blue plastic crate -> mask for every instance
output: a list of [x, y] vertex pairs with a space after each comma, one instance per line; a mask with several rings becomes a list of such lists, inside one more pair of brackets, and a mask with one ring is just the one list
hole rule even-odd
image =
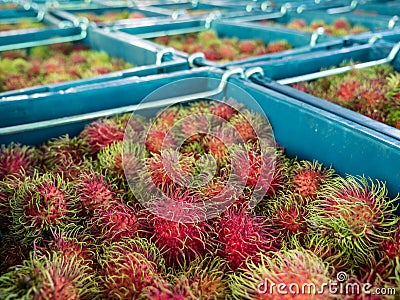
[[[393, 44], [382, 42], [371, 45], [371, 44], [360, 45], [340, 50], [322, 51], [312, 56], [302, 55], [297, 56], [272, 62], [267, 62], [241, 66], [247, 69], [261, 68], [266, 76], [257, 74], [252, 77], [255, 82], [300, 100], [304, 102], [352, 121], [361, 125], [375, 130], [400, 141], [400, 130], [380, 122], [371, 119], [358, 113], [342, 107], [338, 105], [302, 92], [287, 85], [294, 77], [300, 77], [296, 79], [303, 81], [301, 76], [318, 72], [323, 68], [337, 67], [344, 61], [352, 61], [361, 63], [375, 61], [381, 61], [386, 59], [394, 48]], [[400, 71], [400, 56], [398, 53], [394, 59], [390, 62], [396, 71]]]
[[389, 16], [400, 15], [400, 3], [397, 1], [386, 1], [388, 2], [378, 3], [362, 3], [357, 6], [355, 10], [356, 13], [366, 15], [368, 16], [385, 15]]
[[99, 27], [106, 26], [126, 26], [130, 24], [136, 24], [143, 21], [150, 22], [157, 22], [159, 18], [169, 18], [171, 17], [169, 13], [161, 13], [152, 11], [145, 8], [117, 7], [111, 7], [107, 8], [92, 8], [88, 9], [83, 8], [69, 9], [57, 10], [53, 10], [52, 13], [59, 18], [65, 20], [69, 21], [75, 24], [79, 22], [82, 17], [78, 14], [84, 14], [88, 13], [96, 15], [102, 15], [108, 13], [120, 13], [124, 11], [127, 11], [131, 13], [138, 13], [144, 16], [143, 20], [139, 18], [127, 19], [115, 20], [115, 21], [92, 23]]
[[175, 56], [171, 53], [167, 52], [163, 56], [161, 50], [143, 43], [142, 41], [121, 33], [109, 33], [103, 30], [94, 28], [89, 28], [86, 36], [82, 35], [82, 29], [77, 26], [72, 28], [46, 30], [10, 36], [0, 36], [0, 50], [4, 47], [10, 48], [10, 44], [30, 43], [34, 44], [49, 39], [50, 41], [54, 39], [76, 37], [77, 41], [88, 45], [91, 49], [99, 51], [104, 51], [113, 57], [121, 58], [135, 66], [135, 67], [125, 70], [106, 74], [90, 78], [32, 87], [0, 93], [0, 101], [4, 101], [13, 97], [24, 97], [24, 95], [29, 95], [54, 91], [64, 90], [74, 86], [105, 81], [132, 76], [142, 76], [185, 69], [189, 68], [187, 62], [183, 59]]
[[377, 16], [372, 18], [355, 14], [351, 12], [344, 13], [332, 14], [314, 11], [303, 11], [302, 13], [292, 12], [280, 12], [262, 15], [258, 15], [238, 18], [231, 20], [237, 22], [248, 22], [260, 24], [261, 22], [266, 21], [274, 22], [276, 24], [263, 24], [266, 26], [284, 26], [293, 21], [294, 20], [300, 20], [304, 21], [306, 25], [310, 25], [315, 21], [323, 21], [328, 25], [332, 24], [339, 19], [343, 18], [349, 22], [351, 26], [362, 26], [371, 31], [378, 31], [392, 29], [396, 27], [400, 29], [400, 23], [394, 22], [392, 18], [387, 16]]
[[[229, 81], [249, 93], [260, 105], [269, 119], [277, 142], [286, 149], [288, 155], [310, 160], [316, 159], [327, 166], [331, 165], [341, 174], [363, 175], [386, 181], [392, 196], [400, 191], [400, 141], [384, 135], [371, 129], [311, 105], [245, 80], [236, 75]], [[182, 88], [166, 91], [162, 96], [166, 98], [195, 93], [216, 88], [219, 82], [211, 79], [221, 79], [223, 71], [206, 67], [193, 70], [139, 78], [131, 78], [81, 87], [73, 88], [63, 93], [52, 93], [35, 97], [29, 97], [23, 101], [0, 102], [0, 110], [8, 112], [0, 121], [0, 144], [6, 144], [13, 141], [28, 144], [39, 144], [53, 137], [68, 133], [73, 136], [78, 134], [88, 122], [97, 118], [119, 112], [129, 112], [147, 95], [163, 85], [183, 79], [205, 77], [209, 80], [200, 80], [197, 86], [182, 84]], [[245, 101], [239, 89], [231, 84], [213, 99], [219, 99], [232, 97], [238, 101]]]
[[[259, 39], [268, 42], [286, 39], [294, 48], [289, 50], [246, 59], [238, 63], [249, 62], [254, 62], [260, 60], [267, 60], [276, 59], [297, 54], [311, 52], [332, 47], [343, 47], [343, 40], [334, 38], [327, 36], [322, 36], [317, 44], [313, 47], [309, 46], [313, 34], [300, 32], [274, 27], [267, 28], [261, 25], [244, 25], [227, 21], [219, 21], [207, 22], [207, 20], [189, 20], [187, 21], [179, 21], [164, 23], [160, 23], [149, 25], [141, 25], [133, 27], [119, 28], [118, 30], [147, 40], [153, 38], [160, 36], [179, 34], [194, 32], [199, 32], [211, 29], [218, 33], [218, 37], [235, 37], [242, 40], [249, 39]], [[198, 57], [194, 62], [196, 65], [203, 66], [205, 65], [222, 67], [222, 68], [236, 64], [237, 62], [221, 63], [212, 62]], [[188, 54], [183, 52], [177, 51], [182, 57], [188, 58]], [[161, 45], [157, 46], [154, 42], [148, 40], [148, 43], [157, 47], [165, 47]]]

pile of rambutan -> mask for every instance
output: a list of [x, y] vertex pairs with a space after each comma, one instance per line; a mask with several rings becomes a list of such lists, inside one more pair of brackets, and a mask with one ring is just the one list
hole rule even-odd
[[293, 47], [285, 40], [277, 40], [266, 43], [261, 40], [240, 40], [236, 38], [219, 37], [215, 31], [211, 30], [207, 30], [199, 33], [191, 33], [178, 35], [164, 36], [154, 39], [156, 43], [172, 47], [178, 50], [191, 54], [197, 52], [203, 52], [207, 60], [223, 62], [225, 61], [242, 60], [248, 58], [287, 50]]
[[[334, 103], [357, 112], [378, 121], [400, 129], [400, 75], [391, 65], [386, 64], [362, 69], [357, 69], [338, 75], [321, 78], [314, 81], [296, 83], [290, 86], [317, 97], [328, 100]], [[342, 66], [355, 64], [352, 62], [344, 62], [340, 65]]]
[[40, 22], [33, 22], [29, 20], [21, 18], [18, 22], [10, 24], [4, 23], [5, 24], [0, 24], [0, 32], [5, 31], [16, 30], [34, 28], [38, 28], [36, 29], [44, 28], [46, 27], [44, 23]]
[[47, 46], [38, 46], [24, 50], [15, 50], [5, 51], [1, 53], [0, 69], [0, 76], [1, 80], [0, 91], [14, 90], [39, 85], [57, 83], [65, 81], [81, 79], [100, 75], [133, 67], [121, 59], [110, 57], [106, 52], [90, 50], [85, 44], [60, 43]]
[[337, 290], [334, 295], [327, 284], [361, 286], [367, 283], [393, 294], [400, 282], [400, 218], [395, 214], [399, 198], [390, 198], [385, 184], [377, 180], [354, 176], [341, 177], [331, 168], [318, 163], [287, 157], [283, 149], [264, 141], [269, 137], [259, 133], [266, 125], [258, 115], [233, 101], [200, 101], [187, 105], [175, 105], [167, 108], [150, 120], [138, 115], [122, 115], [98, 120], [90, 124], [76, 137], [63, 136], [53, 139], [38, 147], [16, 144], [0, 145], [0, 299], [279, 299], [370, 299], [365, 290]]
[[368, 31], [370, 30], [366, 27], [361, 25], [355, 25], [351, 23], [345, 18], [339, 18], [333, 22], [329, 24], [322, 20], [315, 20], [308, 24], [305, 20], [301, 19], [294, 19], [287, 23], [280, 23], [268, 20], [260, 21], [260, 23], [268, 25], [278, 26], [301, 31], [312, 32], [321, 27], [325, 29], [325, 34], [340, 37], [338, 36], [342, 36], [352, 34], [356, 34]]
[[81, 17], [86, 18], [91, 22], [98, 23], [110, 22], [119, 20], [128, 19], [142, 19], [146, 17], [141, 13], [139, 12], [131, 12], [128, 10], [123, 10], [119, 12], [114, 12], [112, 11], [101, 14], [93, 13], [89, 12], [76, 14], [77, 17]]

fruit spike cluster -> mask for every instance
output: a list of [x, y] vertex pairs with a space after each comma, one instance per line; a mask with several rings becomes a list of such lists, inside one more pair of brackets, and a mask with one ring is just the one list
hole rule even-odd
[[111, 58], [107, 53], [91, 50], [86, 45], [80, 44], [65, 43], [61, 44], [55, 44], [48, 46], [39, 46], [31, 48], [28, 50], [13, 50], [1, 52], [0, 71], [1, 84], [0, 91], [14, 90], [39, 85], [56, 83], [65, 81], [74, 80], [96, 76], [115, 71], [126, 69], [132, 66], [121, 59]]
[[206, 58], [207, 59], [213, 61], [227, 61], [240, 60], [248, 58], [291, 49], [292, 47], [286, 40], [280, 40], [272, 41], [267, 44], [260, 40], [239, 40], [236, 38], [226, 38], [228, 37], [219, 38], [217, 34], [214, 31], [210, 30], [198, 33], [191, 33], [179, 35], [165, 36], [159, 37], [154, 40], [156, 43], [172, 47], [178, 50], [186, 52], [190, 54], [197, 52], [203, 52]]
[[[315, 161], [311, 162], [285, 156], [283, 149], [273, 149], [277, 155], [274, 174], [270, 188], [263, 186], [265, 195], [257, 207], [250, 206], [250, 199], [259, 171], [260, 142], [255, 129], [261, 126], [259, 118], [234, 102], [199, 101], [187, 106], [174, 106], [166, 109], [154, 119], [125, 115], [99, 120], [90, 124], [76, 137], [63, 136], [49, 141], [40, 147], [29, 147], [14, 143], [0, 147], [0, 299], [290, 299], [296, 296], [308, 300], [308, 295], [279, 294], [269, 292], [269, 288], [282, 282], [295, 285], [312, 284], [319, 288], [335, 279], [338, 272], [346, 272], [351, 284], [371, 283], [374, 287], [397, 288], [400, 281], [400, 219], [394, 215], [397, 199], [389, 198], [384, 183], [361, 177], [348, 176], [344, 178]], [[212, 219], [195, 223], [175, 222], [153, 214], [136, 199], [128, 188], [122, 164], [123, 136], [128, 125], [133, 137], [147, 136], [146, 142], [138, 145], [136, 139], [132, 140], [133, 157], [128, 159], [129, 166], [146, 165], [152, 175], [147, 177], [140, 172], [126, 173], [135, 176], [135, 181], [151, 180], [177, 203], [207, 201], [221, 193], [227, 184], [231, 162], [229, 149], [218, 139], [195, 130], [204, 127], [204, 120], [197, 115], [188, 122], [181, 122], [180, 132], [189, 137], [179, 148], [179, 157], [169, 150], [167, 158], [178, 157], [185, 175], [200, 172], [206, 167], [199, 168], [198, 160], [207, 153], [215, 158], [217, 167], [213, 179], [204, 185], [182, 187], [171, 179], [164, 169], [161, 146], [166, 134], [180, 119], [198, 113], [219, 116], [220, 126], [229, 123], [236, 128], [244, 141], [251, 161], [246, 188], [231, 195], [235, 203], [220, 215]], [[369, 295], [339, 295], [351, 299], [367, 299]], [[317, 299], [330, 299], [329, 291], [325, 290]], [[229, 133], [221, 128], [216, 131], [227, 139]]]
[[103, 14], [98, 14], [89, 12], [85, 13], [81, 13], [77, 14], [78, 17], [82, 17], [86, 18], [90, 21], [96, 23], [100, 23], [109, 22], [126, 19], [141, 19], [146, 17], [141, 13], [137, 12], [131, 12], [127, 10], [124, 10], [120, 12], [107, 12]]
[[[362, 114], [370, 118], [400, 129], [400, 73], [396, 72], [391, 65], [381, 65], [365, 69], [353, 70], [350, 72], [323, 78], [310, 82], [304, 82], [292, 84], [293, 87], [302, 91], [332, 102]], [[350, 65], [347, 61], [341, 65]]]
[[4, 31], [15, 30], [23, 29], [38, 28], [45, 28], [45, 26], [43, 23], [39, 22], [33, 22], [28, 20], [20, 19], [19, 22], [18, 22], [14, 24], [0, 24], [0, 32]]
[[369, 29], [361, 25], [353, 25], [344, 18], [339, 18], [331, 24], [327, 24], [324, 20], [314, 20], [308, 25], [305, 20], [301, 19], [294, 19], [289, 22], [285, 24], [280, 23], [272, 21], [261, 21], [262, 24], [266, 24], [276, 26], [282, 26], [291, 29], [309, 32], [312, 32], [321, 27], [323, 27], [325, 31], [325, 34], [336, 36], [342, 36], [350, 34], [356, 34], [364, 32], [369, 31]]

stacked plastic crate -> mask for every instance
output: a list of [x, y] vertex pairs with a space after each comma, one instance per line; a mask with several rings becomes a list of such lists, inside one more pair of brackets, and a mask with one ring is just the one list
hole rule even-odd
[[268, 299], [305, 297], [327, 299], [361, 299], [372, 297], [394, 299], [400, 285], [400, 246], [398, 198], [400, 187], [400, 40], [400, 5], [395, 1], [171, 1], [8, 1], [0, 5], [0, 116], [0, 299]]

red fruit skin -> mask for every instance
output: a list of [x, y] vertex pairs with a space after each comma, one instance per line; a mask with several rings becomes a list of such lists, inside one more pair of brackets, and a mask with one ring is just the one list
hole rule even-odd
[[317, 171], [305, 169], [295, 175], [292, 181], [292, 188], [294, 193], [299, 194], [302, 198], [309, 197], [315, 199], [318, 191], [320, 187], [321, 182], [325, 177], [325, 175]]
[[280, 240], [279, 233], [274, 230], [266, 220], [260, 217], [251, 216], [245, 209], [241, 208], [231, 207], [216, 221], [217, 233], [218, 237], [217, 242], [221, 246], [218, 251], [218, 255], [226, 259], [230, 268], [234, 270], [244, 266], [246, 260], [251, 260], [255, 262], [259, 262], [258, 252], [277, 251], [280, 247]]
[[339, 99], [346, 103], [348, 103], [352, 101], [356, 95], [358, 89], [361, 83], [356, 80], [350, 79], [348, 79], [341, 83], [337, 92]]
[[284, 51], [290, 49], [290, 46], [288, 44], [280, 42], [275, 42], [277, 43], [271, 43], [269, 44], [267, 49], [268, 53], [275, 53]]
[[[150, 152], [160, 154], [161, 150], [163, 149], [163, 145], [165, 138], [167, 135], [167, 130], [163, 129], [159, 129], [153, 128], [147, 133], [145, 145], [147, 150]], [[166, 144], [165, 146], [169, 146], [171, 144], [166, 141], [165, 140]]]
[[219, 53], [222, 59], [233, 60], [235, 59], [236, 54], [234, 50], [231, 46], [227, 45], [222, 45], [219, 49]]
[[145, 15], [141, 14], [143, 13], [136, 12], [134, 12], [130, 14], [129, 17], [131, 19], [141, 19], [146, 18]]
[[7, 77], [3, 82], [2, 87], [4, 91], [11, 90], [15, 90], [25, 88], [29, 86], [30, 86], [29, 82], [26, 76], [22, 74], [11, 74], [7, 76]]
[[151, 239], [162, 252], [166, 262], [166, 265], [176, 267], [181, 266], [193, 260], [197, 257], [205, 255], [211, 248], [210, 241], [207, 240], [210, 229], [208, 224], [204, 222], [196, 223], [184, 223], [167, 220], [159, 216], [152, 215], [150, 220], [152, 237]]
[[217, 61], [221, 59], [222, 58], [220, 54], [216, 51], [212, 49], [207, 49], [203, 50], [203, 52], [204, 54], [206, 59], [212, 61]]
[[22, 264], [24, 260], [29, 258], [29, 249], [18, 241], [12, 238], [8, 237], [2, 237], [0, 247], [0, 258], [1, 256], [0, 265], [0, 277], [4, 273], [6, 273], [10, 267]]
[[343, 19], [339, 19], [334, 22], [334, 27], [337, 29], [348, 29], [350, 28], [350, 24], [345, 20]]
[[112, 204], [112, 203], [116, 202], [116, 197], [114, 192], [109, 184], [105, 180], [102, 176], [93, 172], [87, 172], [82, 174], [76, 182], [76, 187], [78, 191], [79, 198], [79, 202], [81, 207], [81, 212], [82, 216], [93, 216], [94, 210], [101, 208], [105, 208]]
[[224, 119], [228, 121], [239, 112], [231, 106], [222, 102], [213, 101], [212, 105], [210, 108], [210, 112], [215, 115]]
[[243, 41], [240, 45], [239, 49], [241, 53], [251, 54], [253, 53], [256, 47], [255, 43], [251, 41]]
[[85, 129], [81, 132], [80, 137], [85, 139], [89, 145], [91, 149], [91, 153], [94, 154], [98, 152], [103, 148], [115, 142], [123, 141], [124, 135], [124, 128], [119, 127], [117, 124], [110, 120], [107, 119], [103, 120], [94, 122], [89, 125], [85, 127]]
[[22, 176], [22, 170], [28, 175], [32, 173], [33, 168], [39, 163], [39, 160], [35, 149], [30, 147], [24, 147], [18, 144], [13, 143], [7, 146], [2, 145], [0, 148], [0, 180], [4, 179], [7, 175], [15, 175]]
[[138, 235], [139, 223], [136, 211], [132, 208], [120, 202], [116, 202], [107, 206], [96, 209], [93, 216], [90, 220], [88, 226], [92, 234], [100, 240], [103, 241], [109, 241], [116, 242], [120, 241], [124, 238], [131, 238]]

